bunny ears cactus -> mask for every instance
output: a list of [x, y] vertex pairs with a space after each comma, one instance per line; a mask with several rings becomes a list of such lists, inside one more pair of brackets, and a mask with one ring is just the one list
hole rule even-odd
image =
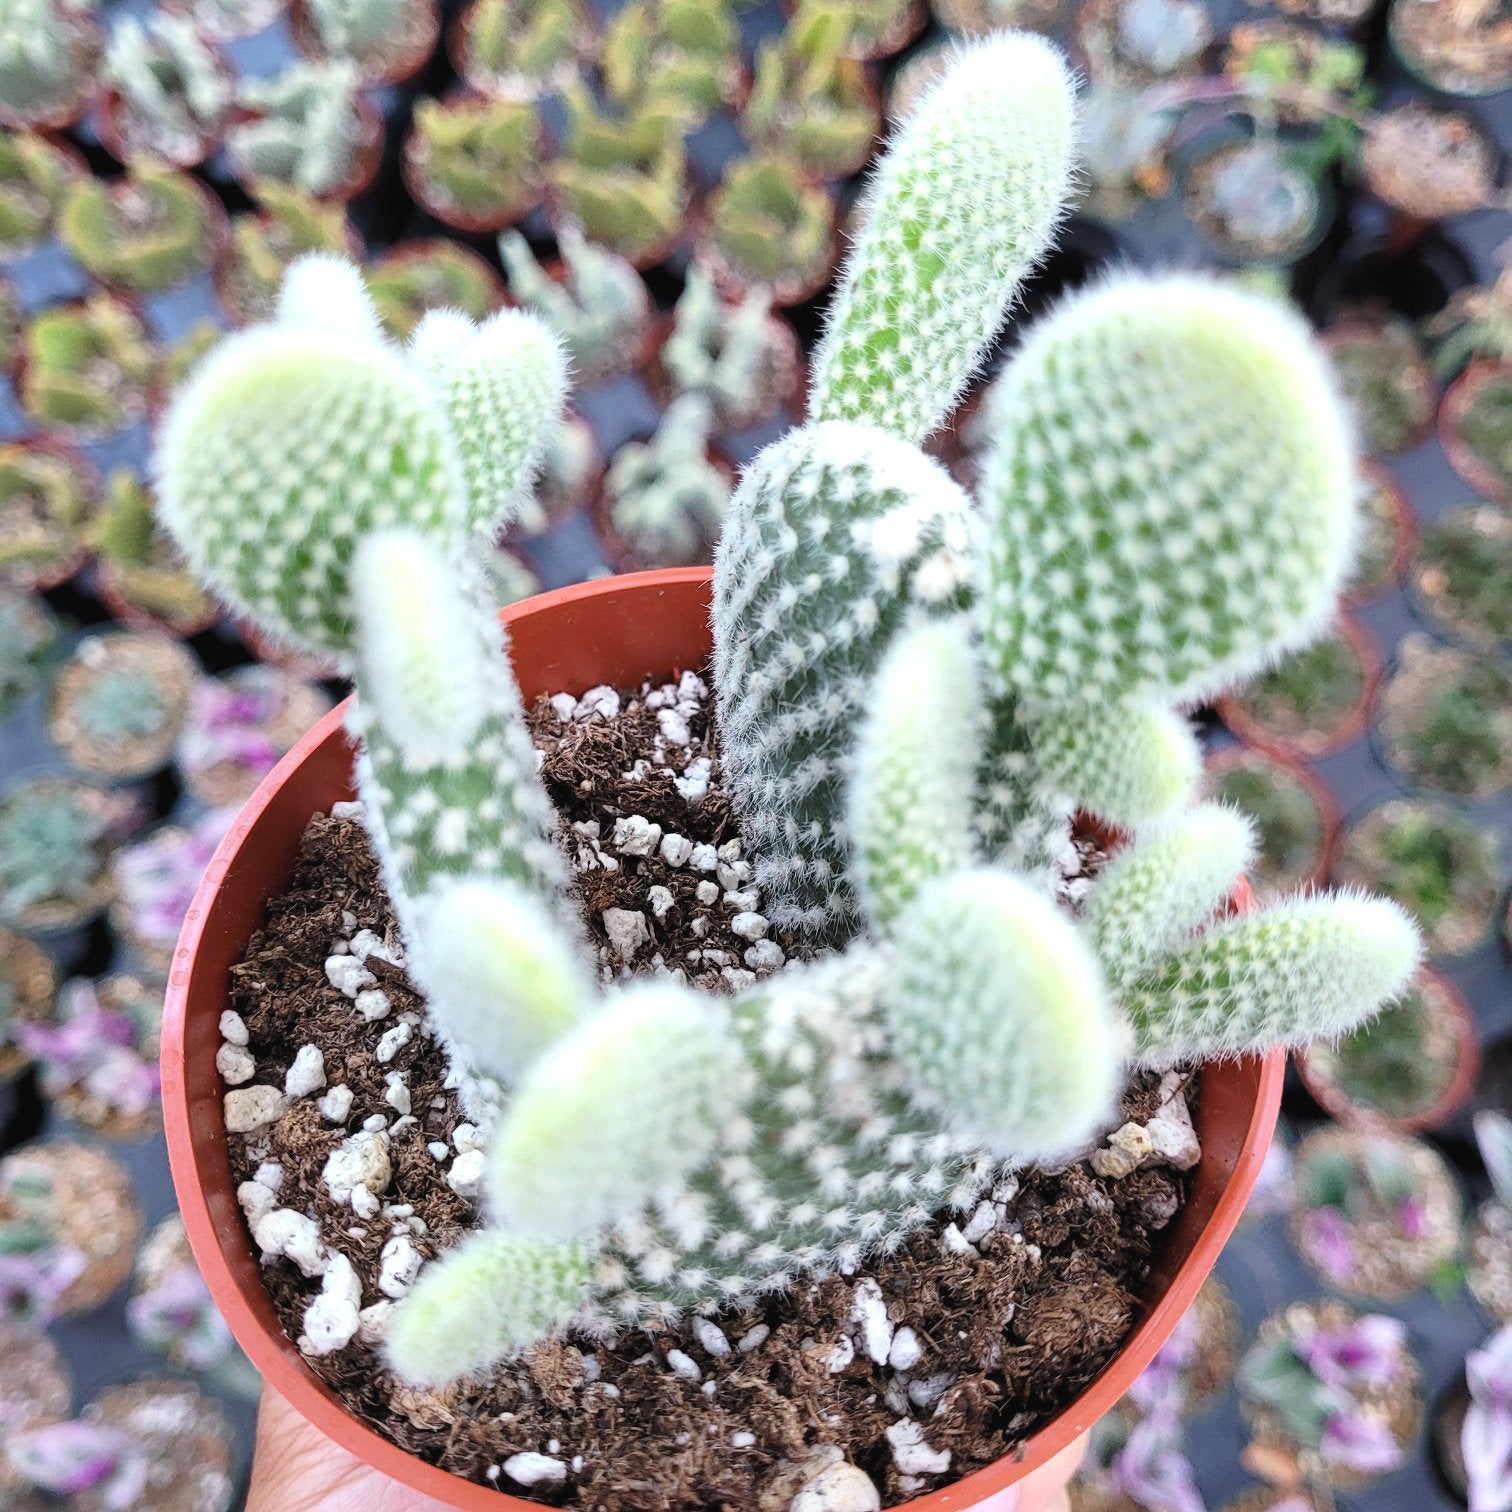
[[[715, 665], [724, 770], [772, 912], [820, 952], [731, 998], [706, 998], [671, 976], [600, 991], [583, 956], [514, 684], [481, 583], [477, 551], [515, 505], [562, 398], [558, 347], [531, 316], [430, 316], [404, 351], [382, 340], [355, 271], [321, 259], [292, 269], [275, 323], [224, 342], [178, 400], [160, 455], [165, 519], [212, 584], [272, 630], [354, 668], [365, 816], [424, 992], [471, 1116], [490, 1132], [485, 1227], [427, 1268], [392, 1322], [387, 1355], [405, 1379], [436, 1383], [492, 1364], [559, 1326], [594, 1331], [743, 1300], [898, 1244], [942, 1210], [967, 1204], [1008, 1164], [1073, 1152], [1099, 1129], [1125, 1067], [1266, 1049], [1349, 1027], [1400, 990], [1418, 959], [1414, 930], [1389, 903], [1314, 896], [1230, 918], [1224, 910], [1251, 850], [1249, 827], [1227, 809], [1190, 805], [1198, 755], [1178, 702], [1249, 671], [1318, 628], [1345, 569], [1353, 530], [1352, 461], [1342, 409], [1302, 328], [1279, 307], [1202, 279], [1123, 279], [1072, 300], [1027, 340], [991, 399], [995, 438], [981, 509], [917, 446], [961, 393], [1059, 215], [1069, 173], [1072, 99], [1065, 66], [1043, 42], [1010, 35], [963, 54], [883, 158], [815, 366], [812, 421], [758, 456], [736, 490], [715, 566]], [[1049, 886], [1076, 807], [1134, 832], [1073, 915]]]

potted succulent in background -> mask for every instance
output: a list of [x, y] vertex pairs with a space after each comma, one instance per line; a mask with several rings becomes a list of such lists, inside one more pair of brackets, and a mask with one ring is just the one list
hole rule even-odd
[[691, 268], [649, 378], [662, 395], [701, 394], [712, 404], [715, 425], [722, 430], [741, 430], [768, 418], [797, 395], [805, 375], [802, 354], [793, 328], [773, 310], [769, 293], [757, 286], [736, 303], [723, 302], [708, 271], [696, 263]]
[[1322, 1279], [1342, 1292], [1376, 1301], [1396, 1301], [1420, 1289], [1453, 1262], [1461, 1243], [1461, 1202], [1454, 1174], [1434, 1148], [1422, 1141], [1376, 1129], [1323, 1128], [1307, 1136], [1293, 1152], [1294, 1199], [1289, 1228], [1293, 1243], [1305, 1261]]
[[585, 420], [569, 408], [547, 431], [531, 495], [521, 500], [519, 516], [509, 526], [513, 535], [527, 537], [541, 534], [596, 498], [606, 466], [592, 429]]
[[732, 104], [744, 93], [746, 81], [738, 28], [729, 0], [631, 0], [608, 21], [598, 62], [608, 97], [619, 109], [630, 112], [646, 108], [663, 111], [678, 120], [685, 132], [695, 131], [721, 106]]
[[22, 1026], [47, 1022], [53, 1012], [57, 982], [56, 969], [48, 952], [32, 940], [6, 929], [0, 929], [0, 1082], [7, 1081], [30, 1063], [30, 1055], [19, 1038]]
[[[1192, 278], [1114, 280], [1067, 304], [1023, 343], [995, 400], [999, 444], [985, 469], [980, 537], [965, 494], [917, 446], [954, 405], [1056, 221], [1071, 165], [1071, 79], [1052, 49], [1012, 36], [964, 56], [895, 138], [872, 190], [814, 367], [810, 423], [761, 453], [735, 493], [714, 576], [710, 709], [708, 579], [685, 573], [588, 586], [512, 611], [517, 685], [471, 560], [497, 534], [560, 403], [564, 365], [554, 338], [529, 315], [431, 316], [403, 353], [385, 342], [354, 271], [320, 259], [292, 270], [275, 324], [221, 344], [176, 403], [159, 456], [165, 520], [232, 602], [308, 654], [337, 655], [357, 673], [360, 811], [337, 718], [320, 727], [236, 824], [208, 872], [165, 1017], [165, 1104], [188, 1234], [256, 1364], [342, 1442], [413, 1488], [463, 1506], [494, 1497], [385, 1442], [312, 1382], [343, 1366], [406, 1403], [460, 1402], [464, 1375], [519, 1401], [519, 1355], [539, 1343], [593, 1399], [624, 1382], [669, 1403], [615, 1452], [574, 1461], [571, 1439], [493, 1440], [468, 1462], [484, 1480], [613, 1502], [616, 1475], [686, 1463], [675, 1440], [685, 1413], [720, 1413], [719, 1378], [805, 1350], [794, 1281], [810, 1274], [830, 1302], [815, 1390], [873, 1396], [958, 1335], [888, 1313], [889, 1249], [945, 1267], [1016, 1258], [1000, 1221], [1016, 1208], [1053, 1251], [1021, 1193], [1036, 1153], [1072, 1151], [1063, 1215], [1086, 1220], [1098, 1182], [1175, 1232], [1139, 1328], [1112, 1273], [1036, 1271], [1058, 1302], [996, 1313], [960, 1359], [990, 1372], [1006, 1338], [1045, 1352], [1033, 1431], [936, 1443], [955, 1411], [824, 1418], [905, 1500], [955, 1470], [990, 1466], [929, 1507], [996, 1492], [1050, 1461], [1132, 1381], [1189, 1303], [1253, 1181], [1274, 1114], [1280, 1045], [1351, 1027], [1407, 985], [1419, 946], [1401, 911], [1381, 901], [1316, 895], [1228, 916], [1251, 843], [1243, 820], [1214, 805], [1189, 807], [1199, 754], [1178, 704], [1250, 671], [1328, 624], [1353, 537], [1354, 464], [1337, 396], [1305, 329], [1276, 302]], [[338, 852], [364, 881], [326, 893], [298, 969], [371, 1056], [343, 1058], [304, 1018], [275, 1044], [261, 964], [286, 916], [289, 867], [305, 888]], [[364, 1246], [350, 1237], [351, 1212], [381, 1213], [394, 1164], [410, 1158], [455, 1220], [444, 1256], [429, 1220]], [[679, 1499], [752, 1506], [769, 1464], [731, 1444]], [[1142, 604], [1148, 632], [1111, 636], [1035, 597], [1052, 573], [1111, 606]], [[652, 915], [672, 929], [673, 910], [731, 948], [673, 952], [687, 974], [617, 983], [621, 963], [652, 964]], [[1095, 878], [1061, 872], [1077, 806], [1135, 833]], [[779, 1471], [793, 1486], [881, 1493], [834, 1442]], [[339, 1232], [280, 1204], [269, 1163], [294, 1163], [293, 1127], [311, 1135], [301, 1176]], [[1160, 508], [1164, 548], [1140, 566], [1098, 544]], [[600, 1349], [592, 1337], [654, 1319], [667, 1352]], [[1103, 1341], [1070, 1376], [1056, 1317]], [[266, 1287], [234, 1209], [232, 1161], [267, 1271]], [[665, 807], [609, 817], [630, 782]], [[1057, 901], [1060, 881], [1081, 881], [1084, 928]], [[1118, 452], [1133, 423], [1152, 430], [1151, 458]], [[481, 1228], [468, 1202], [485, 1187], [501, 1198]], [[1204, 1063], [1195, 1126], [1184, 1064]], [[1115, 1089], [1131, 1074], [1144, 1096], [1140, 1115]], [[774, 1447], [810, 1447], [765, 1420]], [[259, 523], [256, 563], [238, 542]]]
[[226, 217], [218, 199], [190, 174], [145, 162], [111, 183], [89, 177], [76, 183], [63, 202], [58, 221], [60, 239], [87, 272], [108, 286], [131, 294], [168, 290], [209, 269], [221, 253], [226, 234]]
[[797, 0], [792, 24], [799, 24], [810, 15], [832, 15], [840, 21], [844, 29], [844, 44], [847, 55], [864, 63], [891, 56], [903, 50], [923, 28], [928, 17], [923, 0], [867, 0]]
[[475, 251], [445, 238], [402, 242], [392, 247], [368, 267], [368, 288], [385, 328], [401, 340], [407, 339], [428, 312], [443, 309], [458, 310], [473, 319], [481, 319], [505, 301], [504, 286], [495, 269]]
[[1498, 152], [1493, 140], [1477, 121], [1463, 112], [1439, 107], [1420, 99], [1412, 99], [1372, 114], [1364, 121], [1358, 163], [1366, 184], [1387, 206], [1417, 220], [1434, 221], [1471, 213], [1496, 203]]
[[0, 579], [11, 585], [40, 591], [60, 585], [79, 571], [87, 557], [86, 537], [89, 524], [99, 507], [100, 479], [90, 461], [66, 442], [40, 439], [0, 444]]
[[134, 818], [132, 801], [122, 793], [66, 777], [45, 775], [19, 780], [0, 793], [0, 923], [29, 932], [46, 933], [74, 928], [100, 913], [110, 898], [108, 859]]
[[1499, 894], [1505, 880], [1498, 837], [1493, 829], [1438, 799], [1423, 797], [1392, 797], [1366, 811], [1347, 825], [1334, 869], [1334, 880], [1342, 885], [1364, 887], [1394, 897], [1422, 926], [1429, 953], [1452, 958], [1476, 949], [1490, 932]]
[[96, 590], [114, 618], [137, 630], [162, 629], [186, 639], [209, 628], [221, 615], [220, 606], [186, 567], [173, 542], [155, 521], [150, 491], [127, 469], [117, 469], [107, 482], [105, 500], [83, 538], [96, 558]]
[[1435, 625], [1478, 650], [1491, 650], [1512, 645], [1512, 602], [1504, 590], [1512, 570], [1512, 512], [1481, 503], [1469, 503], [1445, 512], [1424, 530], [1411, 584], [1416, 600]]
[[1337, 805], [1326, 785], [1301, 762], [1281, 754], [1258, 749], [1222, 749], [1207, 760], [1205, 785], [1208, 796], [1236, 807], [1255, 827], [1255, 852], [1248, 874], [1259, 898], [1285, 895], [1322, 883], [1328, 875], [1339, 823]]
[[448, 100], [420, 99], [415, 104], [412, 128], [404, 144], [403, 164], [406, 183], [413, 198], [437, 220], [468, 233], [496, 232], [522, 218], [538, 205], [544, 193], [544, 140], [535, 103], [456, 95]]
[[1480, 1063], [1479, 1030], [1462, 995], [1449, 979], [1425, 967], [1401, 1001], [1387, 1007], [1375, 1020], [1332, 1043], [1313, 1044], [1298, 1055], [1297, 1066], [1308, 1091], [1330, 1116], [1349, 1126], [1383, 1126], [1405, 1134], [1435, 1128], [1449, 1120], [1473, 1088]]
[[294, 64], [270, 78], [244, 80], [237, 101], [249, 117], [227, 131], [226, 142], [236, 174], [250, 192], [262, 181], [272, 180], [326, 200], [346, 203], [371, 184], [382, 158], [383, 119], [358, 92], [358, 70], [348, 59]]
[[1356, 318], [1332, 324], [1322, 336], [1356, 415], [1364, 448], [1373, 455], [1391, 454], [1413, 448], [1431, 432], [1436, 405], [1436, 392], [1432, 374], [1411, 328], [1402, 321], [1373, 322]]
[[1415, 534], [1414, 520], [1406, 495], [1385, 470], [1377, 464], [1367, 463], [1362, 466], [1361, 532], [1353, 572], [1345, 594], [1345, 604], [1352, 606], [1371, 600], [1402, 578], [1412, 557]]
[[1344, 615], [1331, 632], [1262, 673], [1246, 689], [1219, 700], [1218, 711], [1231, 730], [1245, 742], [1264, 747], [1278, 747], [1315, 758], [1341, 750], [1359, 737], [1366, 725], [1367, 713], [1379, 676], [1379, 657], [1361, 625]]
[[259, 209], [235, 216], [231, 223], [228, 252], [216, 274], [216, 291], [221, 304], [237, 323], [242, 324], [265, 318], [271, 311], [285, 269], [299, 256], [318, 251], [356, 257], [361, 255], [361, 243], [340, 205], [328, 204], [286, 185], [266, 180], [250, 188]]
[[712, 407], [702, 395], [690, 394], [677, 398], [663, 415], [655, 433], [648, 440], [627, 442], [615, 453], [605, 474], [596, 522], [607, 558], [620, 571], [632, 571], [652, 565], [675, 567], [709, 562], [724, 521], [733, 484], [733, 470], [711, 447]]
[[731, 161], [708, 201], [697, 239], [697, 256], [726, 297], [738, 298], [755, 286], [768, 290], [775, 305], [790, 306], [811, 298], [830, 279], [836, 254], [835, 203], [827, 190], [808, 181], [793, 163], [773, 156], [755, 156]]
[[1505, 1115], [1488, 1108], [1475, 1114], [1474, 1134], [1491, 1186], [1491, 1196], [1478, 1207], [1469, 1238], [1466, 1272], [1467, 1285], [1473, 1297], [1498, 1325], [1512, 1324], [1512, 1121]]
[[206, 37], [218, 42], [234, 41], [254, 35], [272, 24], [286, 10], [287, 0], [162, 0], [162, 9], [170, 14], [179, 15], [189, 14]]
[[452, 27], [447, 44], [457, 72], [470, 87], [493, 99], [532, 100], [558, 92], [577, 78], [579, 69], [587, 66], [598, 50], [594, 10], [582, 0], [471, 0]]
[[158, 632], [119, 630], [81, 638], [53, 682], [48, 711], [48, 734], [73, 767], [120, 782], [145, 777], [168, 766], [188, 712], [191, 691], [200, 674], [193, 656], [178, 640]]
[[1202, 55], [1213, 38], [1213, 22], [1205, 7], [1194, 0], [1093, 0], [1076, 11], [1075, 35], [1089, 76], [1100, 84], [1139, 90], [1158, 82], [1198, 72]]
[[559, 158], [551, 165], [549, 211], [558, 234], [569, 223], [579, 228], [586, 238], [628, 259], [638, 269], [664, 261], [681, 239], [689, 199], [681, 125], [675, 115], [651, 105], [622, 116], [600, 114], [586, 86], [580, 80], [562, 91], [567, 111], [567, 127]]
[[0, 125], [38, 129], [61, 129], [74, 125], [85, 112], [94, 94], [102, 39], [97, 0], [68, 0], [68, 4], [47, 0], [20, 0], [10, 8], [5, 34], [0, 40]]
[[561, 337], [578, 381], [585, 387], [632, 369], [647, 358], [657, 339], [654, 312], [648, 289], [632, 264], [620, 255], [588, 242], [577, 227], [564, 224], [559, 236], [560, 261], [542, 266], [518, 231], [504, 234], [498, 242], [512, 301], [536, 314]]
[[18, 704], [35, 692], [42, 683], [57, 646], [59, 628], [56, 618], [41, 595], [0, 584], [0, 721], [8, 717]]
[[0, 255], [18, 257], [38, 247], [52, 232], [58, 212], [70, 189], [85, 177], [85, 167], [73, 149], [36, 132], [0, 130]]
[[1436, 4], [1431, 0], [1392, 0], [1388, 10], [1388, 34], [1392, 49], [1405, 69], [1434, 89], [1449, 95], [1472, 97], [1497, 93], [1512, 83], [1512, 27], [1499, 9], [1476, 0], [1452, 0], [1446, 4]]
[[881, 127], [881, 108], [876, 88], [864, 64], [845, 54], [845, 28], [842, 16], [822, 8], [804, 8], [781, 35], [764, 41], [757, 55], [752, 88], [740, 115], [743, 133], [757, 151], [791, 161], [819, 180], [841, 178], [856, 171], [869, 159]]
[[98, 127], [102, 141], [119, 161], [154, 160], [182, 168], [194, 167], [218, 149], [232, 117], [234, 105], [231, 69], [217, 49], [207, 42], [193, 21], [183, 16], [156, 14], [143, 19], [126, 15], [114, 26], [101, 70], [106, 87], [99, 110]]
[[1439, 434], [1446, 454], [1459, 475], [1486, 498], [1505, 503], [1512, 500], [1512, 367], [1499, 360], [1473, 362], [1453, 383], [1445, 395], [1439, 414]]
[[1421, 634], [1411, 634], [1399, 643], [1397, 665], [1380, 691], [1375, 724], [1384, 760], [1408, 782], [1473, 798], [1493, 796], [1512, 784], [1512, 670], [1505, 661], [1446, 645]]
[[319, 59], [343, 58], [352, 60], [364, 87], [404, 81], [420, 71], [434, 49], [439, 35], [440, 21], [437, 0], [292, 0], [290, 11], [291, 32], [298, 47], [309, 56]]
[[22, 366], [17, 387], [23, 409], [37, 424], [58, 435], [81, 441], [99, 440], [117, 433], [145, 417], [157, 360], [152, 339], [139, 310], [120, 297], [97, 291], [83, 300], [52, 307], [33, 316], [25, 330]]
[[[1265, 1320], [1239, 1368], [1241, 1410], [1256, 1440], [1245, 1456], [1267, 1450], [1267, 1469], [1306, 1509], [1315, 1505], [1308, 1487], [1353, 1489], [1400, 1468], [1421, 1427], [1423, 1412], [1421, 1377], [1401, 1320], [1378, 1314], [1361, 1315], [1338, 1301], [1296, 1304]], [[1273, 1493], [1273, 1499], [1257, 1498], [1254, 1505], [1265, 1512], [1292, 1512], [1292, 1504]]]

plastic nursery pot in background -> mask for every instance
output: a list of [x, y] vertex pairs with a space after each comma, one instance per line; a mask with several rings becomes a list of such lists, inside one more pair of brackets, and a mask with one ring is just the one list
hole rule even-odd
[[[229, 973], [263, 920], [265, 903], [286, 884], [308, 818], [354, 796], [349, 745], [339, 708], [320, 721], [264, 781], [219, 846], [187, 914], [170, 975], [162, 1032], [163, 1103], [167, 1141], [177, 1196], [194, 1255], [222, 1314], [264, 1380], [312, 1425], [374, 1469], [422, 1495], [467, 1512], [531, 1512], [539, 1505], [451, 1475], [407, 1453], [356, 1419], [312, 1372], [278, 1321], [236, 1199], [215, 1062]], [[1076, 1441], [1125, 1394], [1188, 1309], [1239, 1218], [1260, 1173], [1276, 1121], [1284, 1072], [1283, 1054], [1207, 1066], [1197, 1124], [1203, 1152], [1186, 1202], [1150, 1275], [1148, 1311], [1110, 1364], [1084, 1393], [1011, 1454], [968, 1477], [907, 1504], [918, 1512], [1006, 1512], [1011, 1500], [999, 1495], [1059, 1457], [1069, 1478]], [[524, 698], [604, 684], [623, 686], [705, 665], [711, 652], [709, 571], [695, 568], [650, 572], [588, 583], [546, 594], [502, 611]], [[1018, 1512], [1037, 1512], [1027, 1499]]]
[[1450, 385], [1439, 408], [1439, 437], [1446, 456], [1458, 475], [1484, 498], [1502, 503], [1512, 502], [1512, 367], [1500, 362], [1485, 360], [1473, 363]]

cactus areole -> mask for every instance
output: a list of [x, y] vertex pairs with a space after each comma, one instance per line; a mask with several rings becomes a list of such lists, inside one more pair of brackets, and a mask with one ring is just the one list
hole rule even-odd
[[[1073, 95], [1065, 62], [1038, 38], [1009, 34], [964, 51], [896, 132], [876, 171], [814, 362], [808, 422], [755, 457], [732, 496], [712, 576], [661, 573], [560, 592], [510, 612], [502, 645], [479, 554], [522, 507], [567, 384], [559, 340], [532, 314], [430, 315], [402, 349], [384, 336], [358, 272], [336, 258], [293, 266], [273, 320], [220, 343], [177, 397], [157, 452], [162, 520], [209, 586], [278, 641], [340, 661], [358, 688], [341, 728], [328, 720], [268, 779], [212, 864], [171, 980], [164, 1090], [180, 1195], [201, 1262], [257, 1364], [337, 1439], [414, 1487], [460, 1507], [498, 1500], [405, 1456], [334, 1410], [279, 1332], [230, 1198], [214, 1043], [231, 967], [281, 884], [309, 814], [356, 791], [427, 1019], [476, 1136], [481, 1225], [421, 1269], [383, 1326], [385, 1363], [417, 1391], [489, 1372], [561, 1329], [588, 1335], [720, 1313], [893, 1252], [938, 1215], [969, 1209], [1001, 1173], [1085, 1151], [1105, 1131], [1129, 1073], [1205, 1063], [1198, 1176], [1152, 1281], [1159, 1300], [1096, 1386], [1006, 1461], [918, 1503], [965, 1507], [1063, 1449], [1127, 1385], [1184, 1308], [1236, 1218], [1269, 1136], [1283, 1048], [1349, 1030], [1402, 992], [1420, 956], [1416, 932], [1395, 905], [1359, 895], [1312, 895], [1230, 913], [1254, 839], [1238, 815], [1193, 801], [1199, 762], [1182, 704], [1224, 690], [1324, 631], [1352, 562], [1356, 463], [1344, 408], [1308, 331], [1284, 306], [1213, 279], [1124, 276], [1080, 293], [1031, 329], [994, 389], [992, 439], [976, 503], [918, 448], [967, 390], [1024, 277], [1052, 240], [1071, 174]], [[725, 996], [698, 994], [677, 974], [601, 984], [586, 946], [521, 700], [711, 667], [724, 781], [768, 916], [812, 956]], [[1130, 838], [1073, 909], [1058, 898], [1059, 865], [1078, 809]]]

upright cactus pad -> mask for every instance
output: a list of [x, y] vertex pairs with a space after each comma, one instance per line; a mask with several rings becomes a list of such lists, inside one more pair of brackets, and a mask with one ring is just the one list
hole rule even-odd
[[815, 420], [860, 420], [917, 443], [938, 427], [958, 399], [1009, 308], [1021, 278], [1047, 250], [1067, 199], [1073, 156], [1073, 81], [1055, 47], [1029, 34], [1007, 34], [963, 52], [899, 128], [869, 187], [861, 226], [832, 305], [829, 326], [813, 360], [811, 415]]
[[737, 810], [756, 849], [756, 878], [778, 923], [805, 928], [821, 938], [842, 939], [855, 925], [855, 904], [846, 876], [844, 790], [856, 725], [883, 651], [914, 603], [942, 615], [964, 608], [971, 576], [973, 539], [971, 503], [946, 473], [914, 447], [870, 426], [829, 422], [801, 429], [764, 451], [747, 470], [734, 497], [715, 563], [715, 666], [726, 771]]
[[992, 430], [998, 440], [988, 460], [983, 488], [989, 523], [982, 620], [995, 685], [1033, 707], [1070, 704], [1086, 710], [1129, 696], [1172, 701], [1211, 693], [1315, 635], [1326, 623], [1351, 558], [1355, 527], [1354, 461], [1348, 420], [1327, 368], [1300, 318], [1274, 300], [1196, 278], [1128, 278], [1080, 294], [1032, 331], [995, 392]]

